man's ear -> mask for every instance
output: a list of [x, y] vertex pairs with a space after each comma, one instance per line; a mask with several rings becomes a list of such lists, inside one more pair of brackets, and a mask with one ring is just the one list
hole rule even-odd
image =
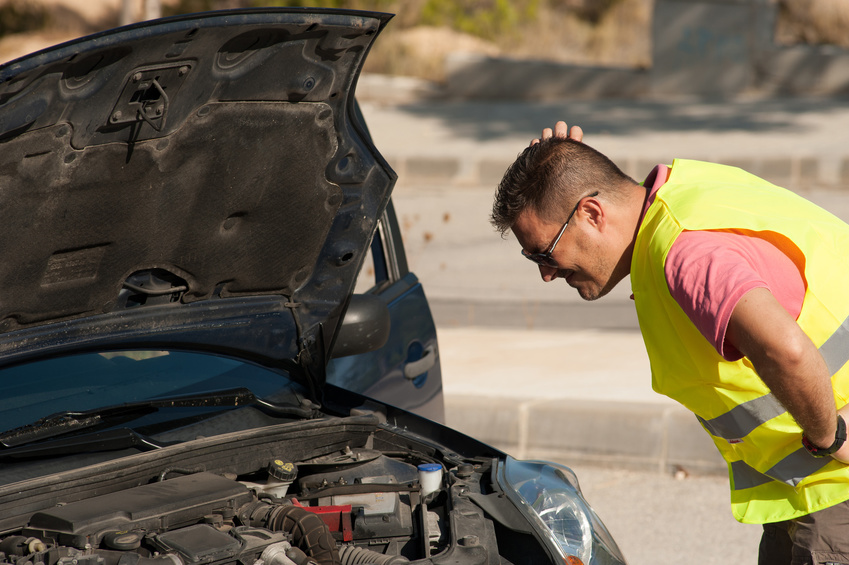
[[607, 219], [605, 210], [600, 201], [593, 197], [583, 199], [580, 206], [580, 211], [585, 218], [589, 226], [601, 231], [606, 228]]

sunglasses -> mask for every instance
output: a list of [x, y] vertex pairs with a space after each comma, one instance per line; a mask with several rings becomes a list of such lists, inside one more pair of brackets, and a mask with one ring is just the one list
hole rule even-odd
[[543, 267], [558, 269], [559, 265], [551, 256], [556, 246], [560, 240], [575, 213], [583, 200], [586, 198], [598, 196], [599, 192], [598, 191], [580, 198], [572, 211], [567, 218], [553, 242], [546, 252], [527, 253], [523, 248], [521, 252], [523, 256]]

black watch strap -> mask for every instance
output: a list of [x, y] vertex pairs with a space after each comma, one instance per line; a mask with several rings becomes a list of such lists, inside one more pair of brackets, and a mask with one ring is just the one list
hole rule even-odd
[[802, 439], [802, 443], [806, 450], [815, 457], [826, 457], [831, 455], [841, 448], [847, 438], [847, 433], [846, 424], [842, 416], [838, 414], [837, 419], [837, 428], [834, 441], [831, 446], [824, 448], [818, 447], [812, 443], [803, 435]]

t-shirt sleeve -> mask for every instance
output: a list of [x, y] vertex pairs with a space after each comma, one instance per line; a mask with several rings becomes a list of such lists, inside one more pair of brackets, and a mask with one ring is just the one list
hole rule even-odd
[[687, 231], [678, 236], [669, 253], [665, 265], [665, 276], [672, 296], [701, 333], [724, 359], [731, 361], [738, 360], [743, 356], [734, 346], [725, 341], [726, 330], [733, 310], [742, 296], [754, 288], [767, 288], [795, 320], [801, 310], [805, 289], [803, 278], [797, 267], [787, 255], [766, 240], [736, 233], [716, 231]]

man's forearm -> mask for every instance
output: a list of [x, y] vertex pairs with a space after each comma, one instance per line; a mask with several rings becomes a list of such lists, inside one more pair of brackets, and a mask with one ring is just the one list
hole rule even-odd
[[831, 445], [835, 437], [837, 412], [831, 383], [827, 368], [819, 353], [811, 342], [812, 351], [805, 352], [801, 359], [783, 359], [784, 363], [764, 356], [757, 360], [749, 356], [759, 375], [775, 396], [789, 412], [803, 430], [807, 438], [817, 446], [824, 447]]
[[728, 340], [751, 361], [760, 377], [800, 426], [808, 439], [818, 446], [825, 447], [831, 445], [835, 437], [837, 414], [832, 386], [828, 369], [815, 345], [766, 288], [759, 288], [746, 293], [737, 304], [730, 319], [726, 335]]

